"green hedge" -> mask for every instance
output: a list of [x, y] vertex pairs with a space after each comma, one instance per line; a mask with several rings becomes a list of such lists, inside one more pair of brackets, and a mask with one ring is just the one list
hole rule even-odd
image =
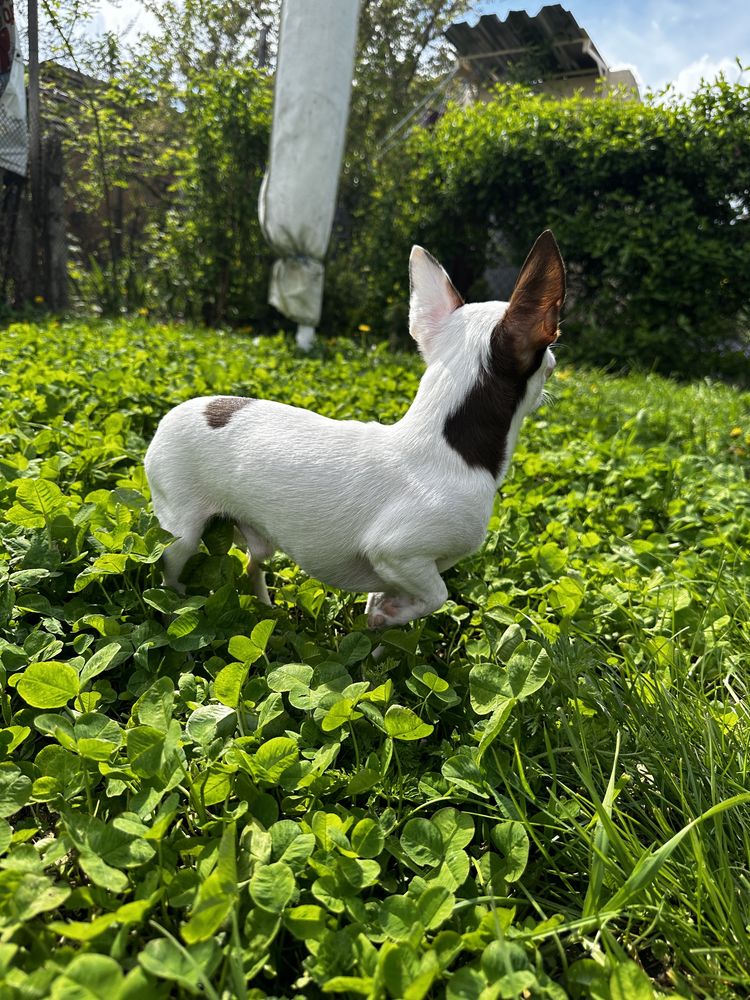
[[[369, 162], [345, 193], [329, 258], [322, 330], [350, 335], [363, 325], [379, 336], [408, 342], [408, 255], [411, 243], [422, 243], [443, 261], [461, 290], [475, 300], [493, 294], [484, 277], [487, 267], [502, 261], [518, 266], [541, 229], [553, 228], [568, 266], [569, 286], [563, 341], [575, 356], [612, 368], [637, 367], [686, 376], [717, 374], [746, 379], [750, 363], [750, 319], [746, 288], [750, 270], [750, 86], [721, 80], [703, 85], [691, 101], [642, 104], [616, 97], [552, 99], [515, 86], [499, 89], [490, 103], [450, 109], [433, 128], [416, 128], [405, 142], [384, 155], [372, 138]], [[178, 88], [165, 84], [159, 101], [129, 103], [103, 105], [99, 115], [112, 161], [136, 120], [140, 137], [108, 183], [131, 188], [146, 132], [154, 141], [152, 186], [164, 193], [148, 207], [149, 239], [132, 238], [131, 259], [77, 288], [87, 304], [108, 311], [141, 307], [169, 316], [261, 330], [278, 328], [280, 317], [266, 304], [271, 255], [258, 226], [257, 198], [266, 163], [272, 99], [272, 79], [248, 68], [219, 68]], [[96, 130], [82, 131], [79, 141], [90, 144], [87, 169], [68, 176], [71, 200], [86, 205], [98, 205]], [[134, 200], [123, 227], [138, 232], [140, 203]], [[119, 287], [127, 274], [136, 278], [133, 289]]]
[[246, 67], [231, 70], [219, 66], [209, 75], [195, 76], [178, 94], [180, 135], [165, 155], [165, 166], [174, 179], [171, 207], [151, 229], [150, 306], [168, 314], [216, 325], [229, 322], [239, 326], [272, 325], [274, 313], [265, 301], [272, 257], [261, 232], [257, 214], [258, 196], [266, 165], [271, 120], [272, 82], [267, 75]]
[[482, 297], [484, 269], [502, 257], [519, 266], [536, 235], [547, 226], [554, 230], [569, 268], [569, 289], [564, 341], [586, 360], [615, 367], [635, 366], [685, 375], [740, 374], [748, 368], [747, 280], [750, 275], [750, 87], [719, 80], [702, 86], [691, 102], [641, 104], [616, 97], [553, 99], [516, 87], [501, 88], [491, 103], [451, 109], [432, 130], [420, 129], [381, 166], [381, 184], [362, 218], [353, 264], [364, 274], [358, 319], [366, 313], [385, 326], [403, 324], [408, 249], [412, 242], [423, 243], [444, 262], [463, 291]]

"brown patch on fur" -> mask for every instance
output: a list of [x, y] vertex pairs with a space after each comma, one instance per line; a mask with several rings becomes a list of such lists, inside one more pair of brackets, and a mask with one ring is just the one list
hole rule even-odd
[[535, 242], [519, 274], [507, 311], [491, 334], [489, 364], [458, 408], [446, 420], [443, 431], [446, 441], [470, 467], [484, 468], [496, 478], [505, 458], [511, 421], [525, 394], [528, 380], [540, 367], [548, 346], [557, 340], [559, 313], [565, 294], [565, 269], [556, 241], [548, 229]]
[[213, 429], [221, 428], [227, 425], [234, 413], [253, 402], [252, 397], [237, 397], [223, 396], [211, 399], [205, 407], [204, 414], [208, 426]]
[[444, 423], [443, 434], [447, 442], [471, 468], [484, 468], [496, 478], [504, 461], [511, 421], [525, 393], [529, 375], [539, 367], [544, 351], [540, 355], [536, 367], [530, 372], [522, 372], [515, 356], [509, 349], [508, 338], [501, 322], [491, 336], [491, 350], [488, 368], [482, 372], [471, 390], [456, 411]]

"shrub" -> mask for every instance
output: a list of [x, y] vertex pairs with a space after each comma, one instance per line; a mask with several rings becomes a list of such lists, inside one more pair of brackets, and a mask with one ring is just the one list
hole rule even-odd
[[272, 256], [261, 233], [257, 215], [258, 194], [265, 169], [270, 128], [272, 91], [268, 76], [252, 69], [218, 67], [210, 74], [194, 76], [181, 94], [183, 139], [169, 153], [169, 171], [174, 176], [173, 201], [163, 221], [151, 229], [152, 259], [150, 280], [154, 302], [168, 313], [214, 324], [229, 322], [242, 324], [267, 322], [271, 315], [265, 298]]
[[570, 272], [565, 340], [586, 360], [611, 366], [639, 366], [687, 376], [747, 367], [748, 327], [745, 284], [750, 262], [750, 87], [719, 80], [702, 86], [690, 102], [640, 104], [612, 96], [593, 101], [580, 96], [560, 100], [534, 94], [518, 86], [499, 89], [492, 103], [450, 109], [433, 130], [419, 129], [388, 162], [360, 238], [359, 253], [370, 268], [363, 283], [370, 313], [384, 317], [392, 300], [405, 294], [406, 258], [411, 242], [423, 243], [443, 261], [462, 292], [481, 292], [485, 267], [506, 260], [519, 266], [537, 234], [546, 227], [554, 229]]

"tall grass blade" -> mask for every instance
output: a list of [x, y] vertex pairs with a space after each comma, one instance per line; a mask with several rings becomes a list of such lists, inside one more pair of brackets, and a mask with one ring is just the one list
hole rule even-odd
[[[593, 853], [590, 878], [588, 887], [582, 910], [582, 916], [587, 917], [598, 910], [603, 880], [608, 854], [610, 840], [603, 821], [600, 816], [595, 830], [592, 848]], [[620, 749], [621, 735], [619, 730], [616, 737], [615, 753], [610, 776], [601, 808], [606, 816], [611, 820], [615, 793], [616, 773]]]
[[682, 840], [697, 826], [704, 821], [737, 806], [750, 803], [750, 793], [741, 793], [713, 806], [686, 825], [656, 851], [646, 851], [638, 861], [625, 882], [603, 908], [608, 911], [619, 910], [633, 903], [640, 892], [650, 887], [661, 869], [671, 856]]

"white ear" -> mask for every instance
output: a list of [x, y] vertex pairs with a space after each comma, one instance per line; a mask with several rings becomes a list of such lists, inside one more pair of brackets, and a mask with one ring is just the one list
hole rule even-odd
[[412, 249], [409, 262], [410, 280], [410, 312], [409, 317], [410, 333], [418, 345], [423, 356], [427, 358], [430, 350], [431, 342], [451, 313], [464, 304], [446, 272], [436, 260], [423, 248], [415, 245]]

